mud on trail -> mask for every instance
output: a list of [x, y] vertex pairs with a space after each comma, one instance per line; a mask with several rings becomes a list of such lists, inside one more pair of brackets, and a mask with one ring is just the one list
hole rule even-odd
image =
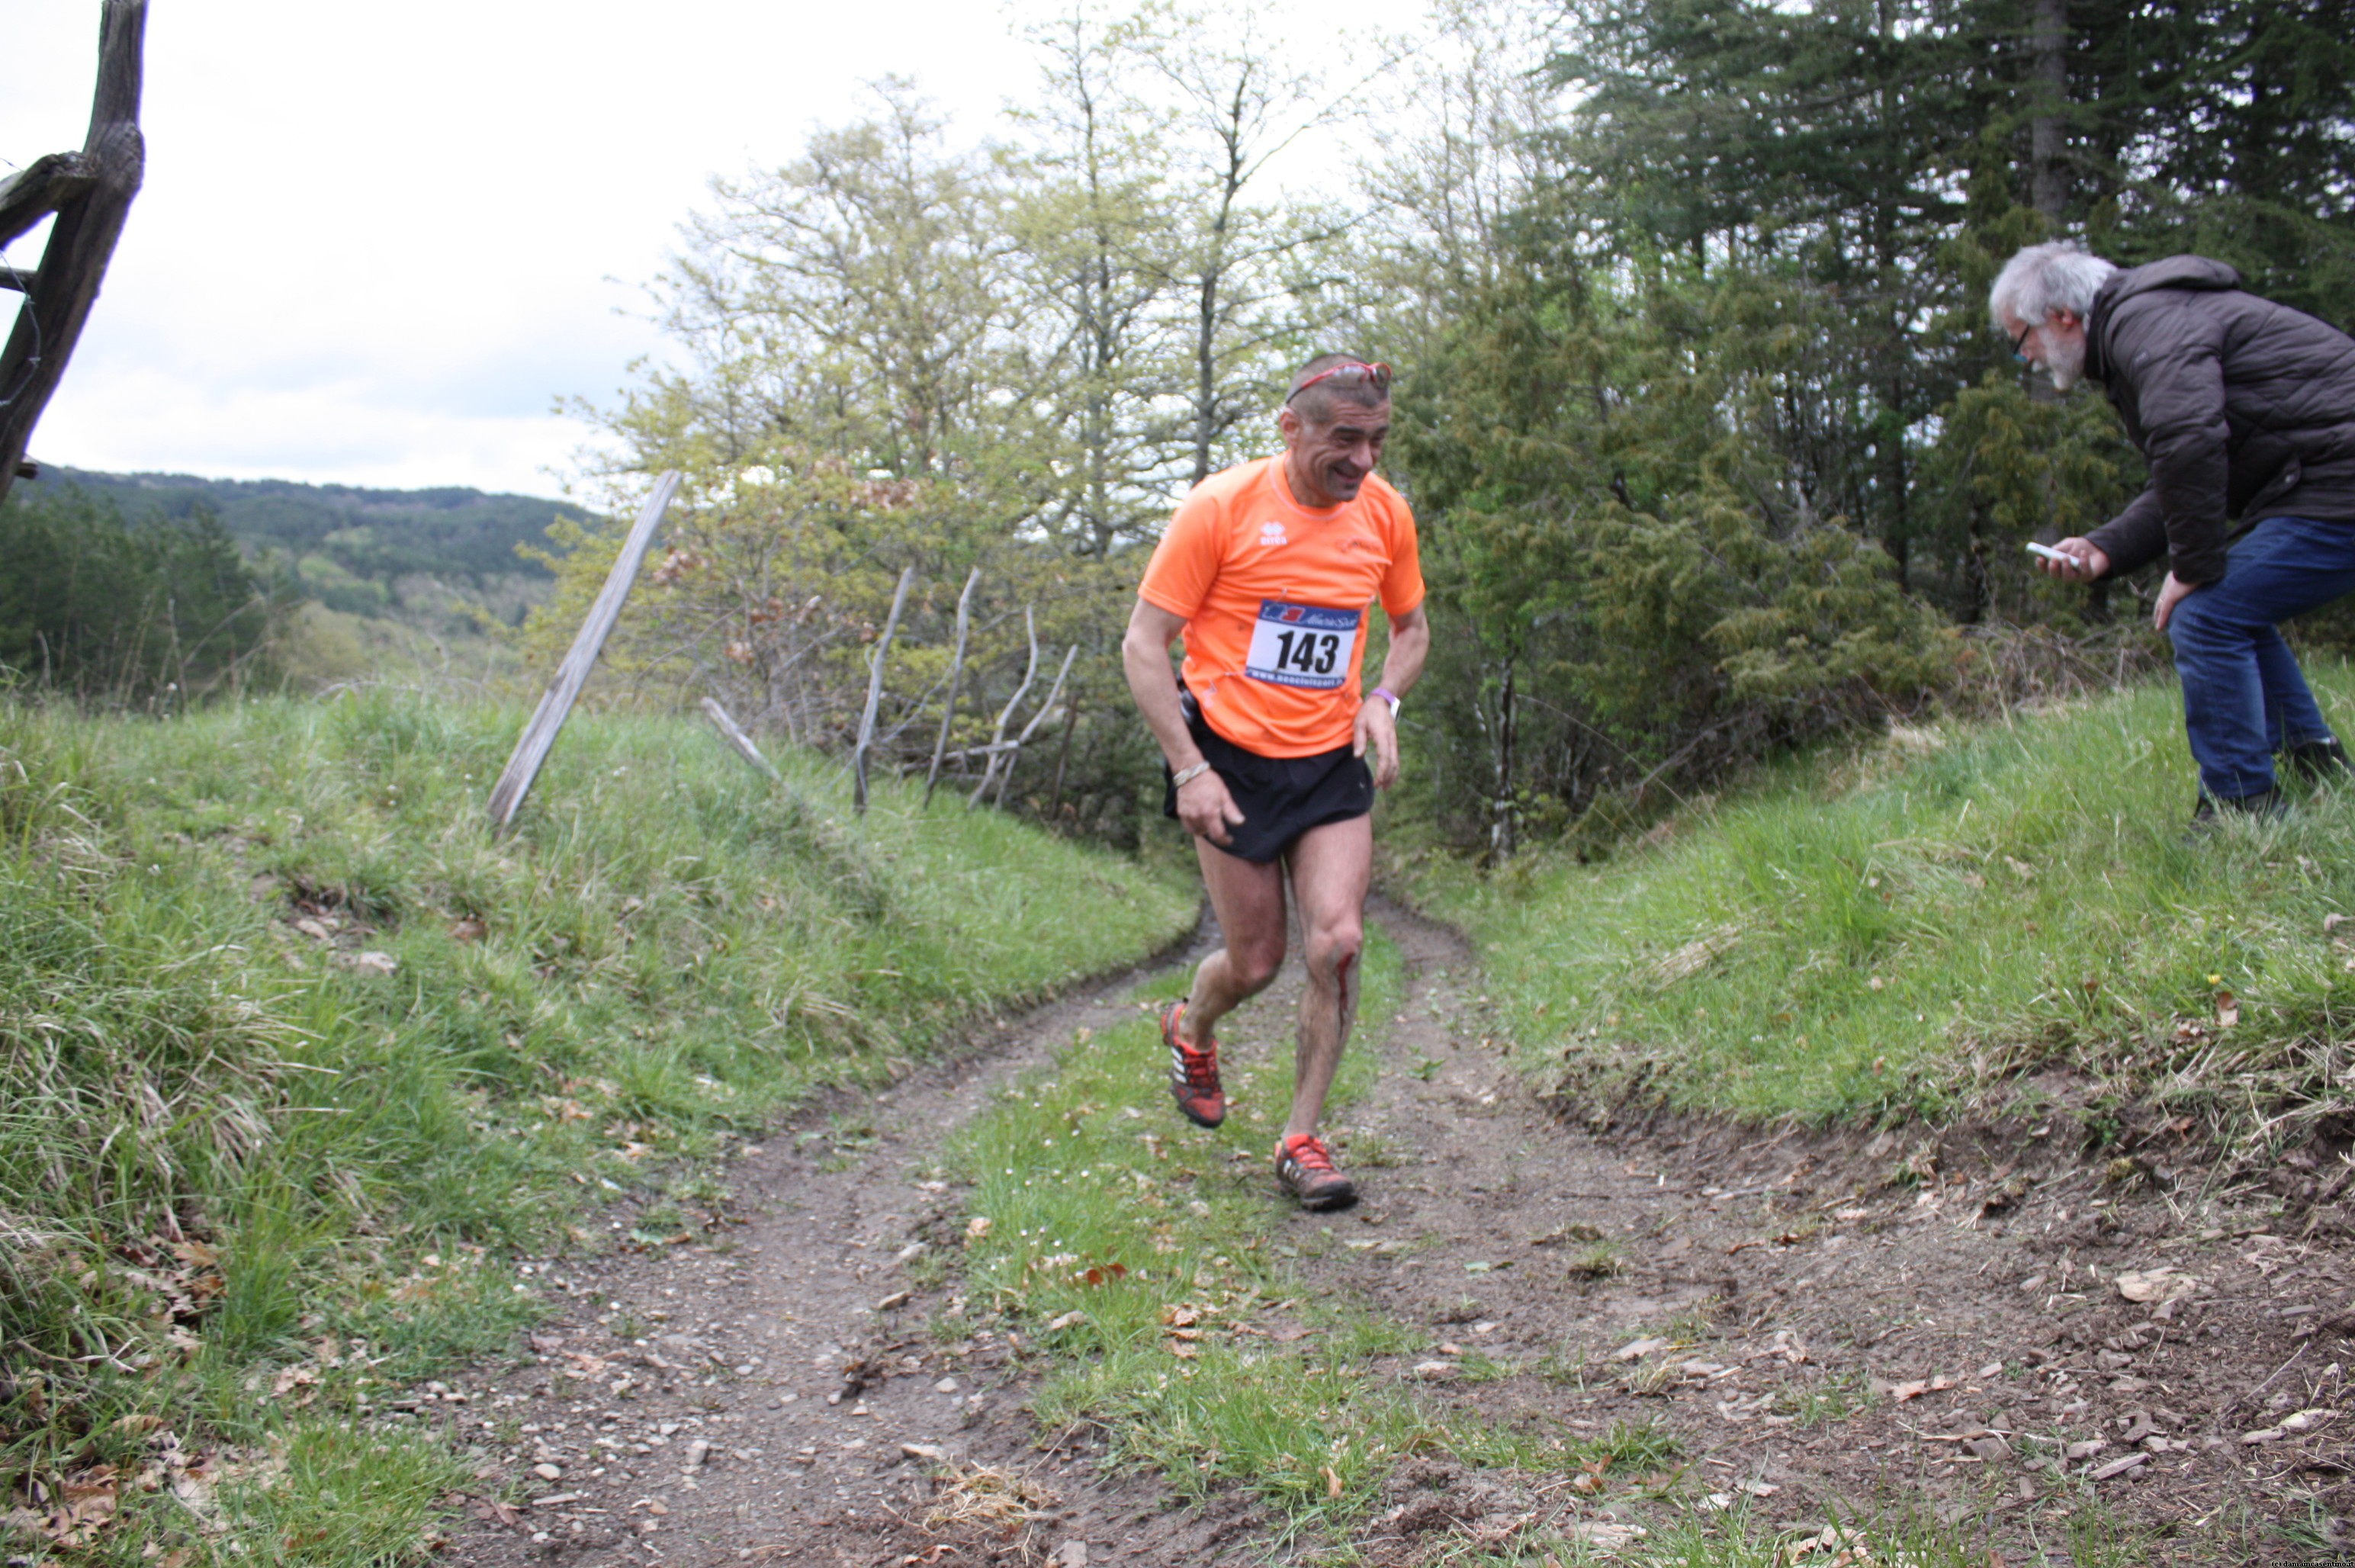
[[[1406, 1460], [1347, 1541], [1284, 1539], [1280, 1520], [1240, 1492], [1181, 1505], [1155, 1476], [1109, 1470], [1100, 1431], [1041, 1432], [1024, 1406], [1040, 1364], [1019, 1333], [949, 1317], [963, 1210], [932, 1159], [1000, 1087], [1089, 1030], [1136, 1017], [1130, 976], [999, 1029], [965, 1059], [778, 1133], [730, 1170], [742, 1221], [719, 1240], [538, 1265], [563, 1306], [517, 1363], [418, 1392], [413, 1416], [467, 1435], [483, 1483], [446, 1557], [480, 1564], [1139, 1563], [1568, 1561], [1581, 1546], [1637, 1560], [1694, 1524], [1781, 1542], [1786, 1563], [1858, 1562], [1844, 1537], [1953, 1527], [1983, 1563], [2337, 1562], [2355, 1505], [2346, 1371], [2355, 1353], [2355, 1283], [2342, 1226], [2322, 1209], [2286, 1215], [2268, 1194], [2203, 1192], [2201, 1173], [2086, 1164], [2051, 1128], [1922, 1145], [1689, 1125], [1596, 1134], [1536, 1098], [1491, 1038], [1470, 953], [1454, 933], [1385, 902], [1374, 915], [1406, 956], [1405, 1003], [1396, 1019], [1362, 1020], [1354, 1047], [1381, 1053], [1378, 1088], [1338, 1120], [1340, 1151], [1365, 1199], [1337, 1214], [1271, 1207], [1272, 1241], [1295, 1263], [1299, 1298], [1345, 1299], [1427, 1331], [1427, 1348], [1379, 1364], [1437, 1410], [1571, 1440], [1649, 1424], [1676, 1449], [1638, 1473], [1469, 1471], [1442, 1452]], [[1296, 971], [1220, 1029], [1228, 1053], [1286, 1053]], [[1169, 1111], [1165, 1138], [1204, 1137]], [[1270, 1183], [1263, 1163], [1232, 1179]]]

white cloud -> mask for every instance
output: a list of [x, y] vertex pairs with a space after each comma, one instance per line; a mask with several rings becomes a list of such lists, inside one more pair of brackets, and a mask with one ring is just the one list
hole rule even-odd
[[[316, 0], [153, 0], [146, 59], [147, 180], [75, 359], [34, 441], [35, 455], [76, 465], [368, 483], [461, 484], [545, 493], [587, 432], [549, 411], [559, 395], [609, 399], [634, 357], [661, 351], [639, 291], [675, 247], [678, 222], [707, 197], [709, 176], [791, 159], [812, 126], [858, 113], [862, 84], [889, 72], [914, 76], [970, 135], [989, 133], [998, 104], [1036, 79], [1033, 61], [996, 7], [949, 0], [873, 0], [858, 6], [679, 0], [660, 7], [591, 0], [415, 0], [399, 6], [323, 5]], [[12, 0], [0, 69], [0, 155], [16, 164], [81, 143], [99, 24], [96, 0]], [[28, 237], [6, 259], [30, 266], [38, 250]]]

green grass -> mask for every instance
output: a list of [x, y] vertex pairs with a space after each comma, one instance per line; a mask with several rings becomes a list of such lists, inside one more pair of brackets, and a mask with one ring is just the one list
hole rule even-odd
[[[1689, 1111], [1813, 1122], [1938, 1117], [1991, 1092], [2034, 1114], [2021, 1074], [2048, 1065], [2070, 1069], [2105, 1092], [2215, 1120], [2246, 1111], [2250, 1088], [2279, 1105], [2322, 1099], [2343, 1067], [2355, 993], [2350, 944], [2326, 931], [2326, 917], [2355, 911], [2355, 790], [2338, 792], [2281, 823], [2234, 822], [2204, 842], [2184, 841], [2194, 784], [2171, 684], [2000, 723], [1897, 733], [1877, 749], [1791, 767], [1728, 803], [1697, 803], [1654, 837], [1598, 867], [1536, 855], [1490, 876], [1429, 863], [1418, 871], [1422, 896], [1475, 933], [1489, 968], [1488, 988], [1530, 1069], [1554, 1072], [1599, 1103], [1630, 1093]], [[2355, 703], [2355, 677], [2341, 665], [2316, 671], [2318, 695], [2344, 720]]]
[[[267, 1482], [218, 1488], [255, 1558], [337, 1564], [389, 1560], [447, 1484], [424, 1438], [402, 1447], [365, 1416], [386, 1387], [507, 1344], [537, 1300], [507, 1263], [517, 1250], [589, 1243], [588, 1211], [628, 1190], [648, 1200], [634, 1228], [670, 1242], [726, 1203], [725, 1190], [679, 1161], [724, 1151], [824, 1085], [883, 1080], [976, 1009], [1014, 1006], [1163, 946], [1191, 926], [1196, 893], [1188, 886], [954, 801], [921, 814], [913, 794], [886, 782], [865, 820], [852, 818], [840, 776], [815, 760], [785, 758], [791, 795], [751, 773], [695, 722], [575, 717], [510, 838], [488, 836], [482, 807], [523, 715], [383, 692], [330, 701], [240, 704], [165, 723], [80, 719], [58, 710], [0, 705], [0, 1513], [104, 1468], [136, 1475], [167, 1434], [184, 1455], [278, 1454]], [[186, 1518], [128, 1502], [90, 1549], [117, 1556], [179, 1540]], [[332, 1470], [385, 1444], [359, 1510]], [[863, 1130], [837, 1125], [826, 1136], [851, 1150]]]
[[[1032, 1409], [1045, 1429], [1091, 1423], [1105, 1433], [1114, 1463], [1156, 1471], [1179, 1496], [1200, 1498], [1219, 1484], [1242, 1488], [1280, 1510], [1289, 1533], [1340, 1534], [1372, 1506], [1383, 1479], [1403, 1456], [1441, 1449], [1474, 1465], [1567, 1472], [1608, 1452], [1636, 1465], [1661, 1463], [1671, 1445], [1649, 1428], [1582, 1440], [1494, 1428], [1448, 1415], [1401, 1379], [1398, 1362], [1433, 1351], [1424, 1332], [1342, 1303], [1304, 1301], [1293, 1260], [1337, 1249], [1361, 1228], [1348, 1214], [1299, 1213], [1273, 1188], [1271, 1152], [1286, 1107], [1291, 1073], [1289, 1018], [1262, 1018], [1257, 1031], [1287, 1042], [1273, 1051], [1229, 1044], [1221, 1060], [1239, 1107], [1218, 1133], [1191, 1130], [1175, 1116], [1161, 1083], [1162, 1050], [1149, 1011], [1132, 1022], [1074, 1041], [1053, 1068], [1015, 1086], [963, 1136], [951, 1155], [954, 1172], [971, 1184], [962, 1314], [940, 1327], [959, 1333], [981, 1319], [1009, 1321], [1053, 1360]], [[1369, 941], [1359, 1036], [1344, 1060], [1330, 1119], [1337, 1159], [1349, 1167], [1348, 1109], [1371, 1089], [1380, 1022], [1398, 1011], [1402, 971], [1396, 949], [1377, 933]], [[1176, 993], [1185, 979], [1173, 976], [1154, 995]]]

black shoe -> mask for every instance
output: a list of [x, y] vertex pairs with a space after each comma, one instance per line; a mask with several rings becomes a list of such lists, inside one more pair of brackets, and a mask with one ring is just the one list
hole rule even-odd
[[2334, 738], [2296, 743], [2285, 748], [2281, 755], [2285, 770], [2300, 783], [2308, 786], [2344, 782], [2350, 774], [2349, 755], [2340, 741]]
[[2218, 797], [2202, 791], [2196, 804], [2190, 824], [2190, 830], [2194, 835], [2215, 831], [2225, 816], [2235, 815], [2257, 818], [2275, 818], [2286, 816], [2290, 806], [2279, 788], [2269, 788], [2248, 795]]

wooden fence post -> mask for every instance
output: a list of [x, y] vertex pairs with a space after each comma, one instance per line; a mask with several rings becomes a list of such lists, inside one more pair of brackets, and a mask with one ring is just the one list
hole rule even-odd
[[739, 755], [760, 770], [773, 782], [783, 784], [783, 776], [777, 768], [766, 759], [751, 738], [715, 699], [705, 696], [699, 706], [723, 739]]
[[968, 810], [976, 806], [996, 780], [1007, 728], [1017, 707], [1035, 679], [1039, 654], [1034, 609], [1026, 606], [1026, 629], [1028, 639], [1028, 656], [1023, 679], [998, 717], [987, 750], [987, 763], [984, 775], [968, 799]]
[[1002, 809], [1015, 768], [1028, 741], [1038, 726], [1053, 709], [1079, 649], [1079, 645], [1071, 645], [1049, 695], [1015, 741], [1006, 758], [1006, 766], [993, 804]]
[[853, 757], [854, 812], [862, 816], [868, 802], [867, 761], [879, 713], [886, 656], [899, 624], [914, 575], [914, 567], [909, 566], [900, 574], [886, 625], [871, 656], [869, 684]]
[[655, 529], [682, 480], [678, 471], [668, 471], [658, 479], [627, 537], [604, 584], [492, 792], [488, 809], [495, 832], [506, 831], [560, 731], [623, 605]]
[[957, 604], [955, 643], [947, 699], [928, 772], [923, 805], [928, 809], [942, 765], [961, 688], [962, 673], [967, 646], [970, 600], [981, 575], [978, 567], [972, 569]]

